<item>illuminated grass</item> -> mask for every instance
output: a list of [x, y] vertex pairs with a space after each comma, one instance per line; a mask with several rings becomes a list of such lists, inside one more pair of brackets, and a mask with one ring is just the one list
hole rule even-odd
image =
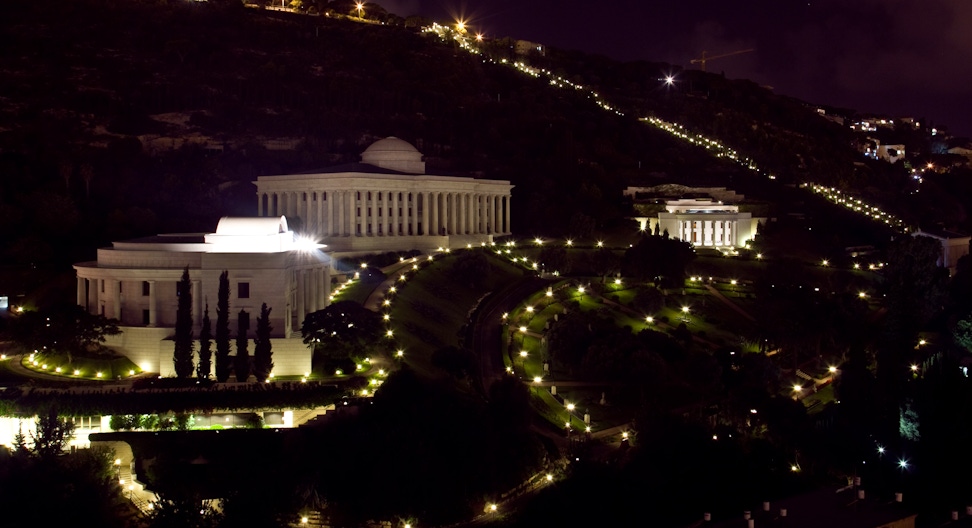
[[460, 331], [467, 322], [467, 315], [475, 308], [477, 301], [489, 292], [497, 290], [521, 276], [521, 272], [512, 265], [495, 258], [489, 258], [490, 272], [485, 281], [482, 289], [472, 289], [466, 284], [458, 282], [451, 271], [457, 257], [455, 253], [449, 256], [438, 258], [415, 273], [400, 289], [390, 307], [391, 326], [394, 330], [396, 343], [406, 351], [406, 361], [420, 370], [431, 372], [430, 356], [434, 351], [446, 346], [458, 346]]

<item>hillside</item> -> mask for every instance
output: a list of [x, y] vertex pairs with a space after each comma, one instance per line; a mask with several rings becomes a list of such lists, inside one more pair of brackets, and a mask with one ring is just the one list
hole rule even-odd
[[[681, 71], [677, 89], [662, 89], [657, 76], [671, 66], [644, 62], [622, 63], [599, 57], [551, 49], [546, 56], [513, 57], [502, 40], [484, 44], [485, 56], [468, 53], [453, 42], [409, 28], [245, 8], [234, 3], [42, 1], [0, 6], [0, 162], [0, 207], [6, 262], [64, 270], [70, 262], [92, 258], [94, 248], [116, 239], [164, 231], [210, 230], [221, 214], [253, 214], [252, 180], [258, 175], [311, 169], [353, 160], [371, 140], [392, 134], [409, 140], [426, 154], [430, 170], [510, 179], [516, 185], [513, 230], [522, 233], [566, 234], [571, 225], [593, 221], [600, 229], [617, 225], [627, 212], [619, 194], [626, 185], [672, 182], [729, 185], [749, 194], [779, 197], [779, 183], [812, 180], [847, 184], [855, 159], [844, 130], [818, 117], [812, 108], [744, 81], [728, 81], [717, 75]], [[721, 138], [781, 177], [773, 183], [637, 120], [648, 114], [679, 121]], [[499, 62], [500, 58], [521, 59], [599, 91], [625, 114], [603, 111], [581, 90], [560, 89]]]

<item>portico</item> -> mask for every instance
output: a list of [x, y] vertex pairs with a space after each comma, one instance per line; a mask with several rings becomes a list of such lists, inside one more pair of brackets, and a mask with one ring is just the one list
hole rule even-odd
[[305, 174], [262, 176], [256, 180], [258, 216], [286, 216], [300, 219], [296, 229], [327, 244], [330, 250], [338, 253], [462, 247], [470, 243], [490, 242], [493, 236], [510, 234], [511, 184], [507, 181], [426, 174], [422, 154], [405, 141], [390, 136], [373, 144], [362, 153], [362, 161]]
[[670, 236], [697, 246], [708, 247], [743, 247], [755, 236], [757, 219], [752, 218], [751, 213], [739, 211], [739, 207], [709, 200], [691, 199], [680, 199], [666, 202], [665, 212], [659, 212], [657, 218], [636, 218], [643, 231], [654, 231], [656, 224], [660, 232], [668, 232]]

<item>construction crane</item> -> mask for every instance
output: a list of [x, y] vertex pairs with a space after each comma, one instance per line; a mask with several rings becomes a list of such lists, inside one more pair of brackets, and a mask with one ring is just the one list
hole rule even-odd
[[755, 48], [740, 50], [714, 56], [707, 56], [707, 52], [703, 51], [700, 58], [690, 60], [690, 64], [700, 64], [702, 72], [706, 72], [706, 65], [707, 61], [738, 55], [755, 51]]

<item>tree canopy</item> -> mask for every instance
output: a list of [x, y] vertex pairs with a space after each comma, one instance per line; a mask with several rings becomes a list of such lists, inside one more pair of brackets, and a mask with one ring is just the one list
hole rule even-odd
[[354, 355], [363, 355], [378, 343], [382, 335], [383, 326], [380, 315], [353, 301], [340, 301], [330, 305], [324, 309], [308, 314], [303, 322], [301, 329], [303, 342], [315, 348], [319, 346], [327, 351], [344, 352]]

